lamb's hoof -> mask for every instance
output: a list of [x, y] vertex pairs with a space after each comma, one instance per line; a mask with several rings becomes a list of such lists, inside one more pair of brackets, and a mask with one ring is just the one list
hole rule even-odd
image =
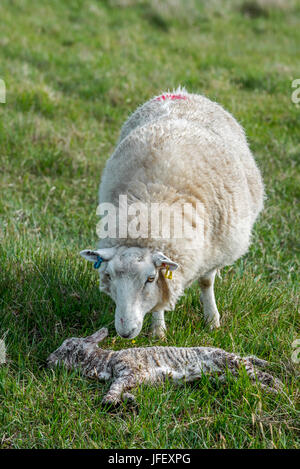
[[130, 403], [131, 404], [136, 402], [135, 399], [134, 395], [130, 393], [124, 393], [122, 397], [124, 402]]
[[120, 399], [110, 398], [104, 397], [102, 400], [102, 406], [107, 408], [111, 410], [117, 409], [120, 405], [121, 404], [121, 400]]
[[134, 396], [130, 393], [124, 393], [122, 397], [122, 399], [125, 405], [137, 411], [138, 411], [138, 406]]

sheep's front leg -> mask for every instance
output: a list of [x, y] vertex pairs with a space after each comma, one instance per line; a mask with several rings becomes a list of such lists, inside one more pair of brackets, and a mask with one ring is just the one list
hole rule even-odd
[[163, 338], [165, 337], [166, 327], [164, 317], [164, 312], [163, 310], [161, 311], [156, 311], [152, 313], [152, 315], [151, 334], [155, 337], [159, 338]]
[[212, 328], [210, 329], [216, 328], [220, 326], [220, 316], [216, 305], [214, 293], [214, 282], [216, 273], [216, 269], [208, 274], [200, 278], [199, 281], [202, 293], [200, 298], [203, 304], [204, 312], [204, 318], [206, 322]]
[[109, 390], [102, 400], [102, 404], [107, 404], [115, 406], [119, 404], [122, 400], [127, 401], [134, 402], [134, 396], [127, 392], [123, 394], [123, 392], [128, 390], [132, 388], [136, 385], [136, 380], [132, 374], [128, 374], [121, 377], [116, 378], [111, 385]]

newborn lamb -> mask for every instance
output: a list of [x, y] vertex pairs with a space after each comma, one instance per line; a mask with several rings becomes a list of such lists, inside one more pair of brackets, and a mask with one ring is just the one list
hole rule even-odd
[[167, 377], [172, 379], [176, 382], [180, 380], [193, 381], [200, 378], [204, 374], [210, 374], [213, 379], [216, 375], [223, 382], [226, 378], [226, 369], [236, 376], [240, 367], [243, 365], [252, 382], [260, 381], [262, 387], [268, 391], [277, 393], [282, 387], [282, 383], [270, 374], [257, 369], [253, 365], [260, 367], [265, 366], [269, 363], [254, 356], [243, 357], [214, 347], [172, 347], [156, 346], [152, 347], [124, 349], [119, 351], [100, 349], [97, 344], [107, 336], [109, 331], [104, 328], [85, 338], [70, 338], [65, 340], [61, 346], [48, 357], [48, 366], [53, 367], [59, 364], [64, 364], [68, 369], [79, 368], [85, 376], [98, 378], [100, 380], [113, 380], [110, 388], [103, 400], [104, 404], [116, 405], [123, 401], [134, 402], [134, 396], [127, 391], [143, 383], [160, 383]]

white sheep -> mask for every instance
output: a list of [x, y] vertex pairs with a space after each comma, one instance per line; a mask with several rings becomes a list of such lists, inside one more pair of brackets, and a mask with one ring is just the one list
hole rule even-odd
[[[100, 289], [109, 294], [116, 303], [115, 326], [119, 335], [128, 338], [136, 337], [141, 330], [145, 313], [152, 312], [152, 333], [157, 336], [163, 336], [165, 331], [164, 311], [174, 309], [176, 303], [186, 288], [198, 279], [200, 284], [205, 320], [213, 327], [219, 327], [220, 323], [213, 290], [216, 271], [226, 265], [230, 265], [247, 251], [254, 222], [263, 206], [264, 191], [261, 176], [248, 146], [244, 131], [234, 118], [219, 105], [200, 95], [190, 94], [183, 88], [170, 93], [165, 93], [152, 99], [137, 109], [124, 125], [115, 151], [108, 160], [103, 174], [99, 192], [100, 202], [113, 204], [117, 208], [116, 235], [101, 239], [98, 250], [83, 250], [80, 255], [100, 266]], [[150, 212], [155, 207], [154, 213], [160, 210], [161, 205], [173, 207], [173, 222], [169, 234], [164, 235], [166, 217], [153, 236]], [[126, 196], [128, 215], [126, 223], [121, 215], [120, 196]], [[174, 235], [175, 229], [183, 221], [188, 233], [178, 237]], [[136, 222], [136, 207], [139, 203], [144, 208], [139, 220], [138, 232]], [[194, 213], [182, 212], [182, 207], [188, 204], [193, 207]], [[169, 273], [176, 270], [171, 280]]]

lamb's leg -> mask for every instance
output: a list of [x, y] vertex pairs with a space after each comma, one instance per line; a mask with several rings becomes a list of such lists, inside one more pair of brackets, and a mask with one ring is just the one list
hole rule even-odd
[[122, 394], [122, 401], [126, 402], [128, 404], [136, 404], [136, 401], [134, 395], [130, 393], [127, 392]]
[[252, 382], [256, 382], [257, 381], [261, 383], [261, 387], [268, 391], [273, 393], [277, 393], [283, 390], [283, 383], [277, 378], [266, 372], [256, 369], [252, 364], [252, 363], [244, 359], [243, 361], [245, 366], [246, 371]]
[[267, 361], [259, 358], [253, 355], [249, 355], [251, 356], [247, 356], [244, 358], [254, 365], [258, 367], [260, 367], [264, 368], [270, 366], [270, 363]]
[[123, 394], [123, 392], [128, 390], [132, 388], [137, 384], [133, 374], [127, 374], [123, 376], [116, 378], [111, 385], [109, 390], [102, 400], [102, 404], [107, 404], [115, 406], [119, 404], [122, 400], [127, 401], [134, 402], [134, 396], [127, 392]]
[[202, 293], [200, 298], [203, 304], [204, 312], [204, 318], [206, 322], [212, 328], [210, 329], [216, 328], [220, 326], [220, 316], [216, 305], [214, 293], [214, 282], [216, 273], [216, 269], [208, 274], [200, 278], [199, 281]]
[[[231, 372], [233, 376], [238, 376], [238, 371], [240, 364], [244, 364], [246, 372], [252, 382], [255, 383], [259, 382], [261, 387], [268, 392], [274, 393], [278, 393], [278, 391], [283, 391], [283, 385], [281, 381], [275, 377], [268, 373], [257, 369], [253, 366], [250, 360], [249, 361], [244, 358], [238, 363], [233, 366], [228, 368], [230, 372]], [[222, 372], [218, 374], [218, 382], [225, 383], [227, 379], [227, 374]], [[212, 375], [210, 378], [214, 381], [217, 379]]]
[[152, 313], [152, 317], [151, 332], [154, 337], [162, 338], [165, 337], [166, 327], [164, 317], [164, 312], [163, 310], [161, 311], [157, 311]]
[[278, 393], [279, 391], [283, 391], [283, 383], [277, 378], [273, 376], [268, 373], [260, 371], [257, 371], [257, 380], [262, 384], [260, 385], [268, 391], [274, 393]]

